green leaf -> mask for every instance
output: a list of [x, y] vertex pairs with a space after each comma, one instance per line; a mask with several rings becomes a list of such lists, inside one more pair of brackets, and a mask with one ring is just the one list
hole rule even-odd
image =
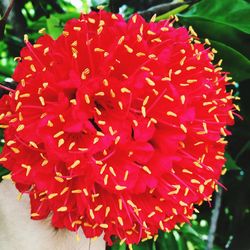
[[13, 58], [8, 55], [8, 48], [7, 44], [2, 41], [0, 41], [0, 77], [4, 78], [3, 79], [7, 77], [11, 77], [11, 76], [13, 73], [13, 67], [15, 64]]
[[133, 245], [133, 250], [152, 250], [152, 243], [153, 241], [152, 240], [148, 240], [144, 242], [140, 242], [138, 245]]
[[248, 59], [242, 54], [238, 51], [228, 46], [227, 45], [217, 41], [210, 40], [212, 45], [218, 52], [218, 54], [216, 54], [216, 58], [219, 59], [223, 59], [223, 63], [222, 65], [224, 70], [230, 72], [235, 80], [240, 81], [245, 80], [250, 78], [250, 60]]
[[159, 236], [156, 242], [156, 249], [159, 250], [163, 250], [161, 249], [168, 250], [178, 250], [178, 245], [174, 236], [172, 232], [169, 233], [159, 232]]
[[10, 172], [8, 170], [0, 166], [0, 180], [1, 178], [1, 177], [8, 174]]
[[189, 6], [188, 4], [184, 4], [184, 5], [178, 7], [174, 9], [159, 16], [157, 16], [156, 21], [161, 21], [159, 20], [167, 19], [171, 16], [173, 16], [187, 9]]
[[200, 17], [206, 19], [210, 21], [228, 25], [248, 34], [250, 34], [250, 4], [243, 0], [203, 0], [196, 4], [187, 12], [185, 14], [186, 17]]
[[184, 234], [188, 234], [193, 235], [196, 237], [200, 237], [199, 233], [194, 229], [194, 227], [188, 224], [185, 224], [181, 229], [181, 230]]
[[90, 10], [88, 2], [88, 0], [84, 0], [82, 1], [83, 3], [83, 11], [84, 13], [88, 13]]
[[221, 23], [217, 23], [216, 21], [205, 19], [207, 18], [196, 16], [191, 16], [179, 15], [180, 21], [183, 25], [188, 26], [193, 26], [194, 30], [197, 32], [199, 37], [202, 38], [207, 38], [216, 41], [218, 41], [228, 46], [233, 48], [243, 54], [247, 57], [250, 58], [249, 42], [249, 35], [229, 25]]
[[188, 250], [186, 243], [183, 238], [177, 231], [173, 231], [173, 234], [177, 243], [178, 246], [178, 250]]
[[[218, 50], [222, 56], [226, 70], [233, 72], [233, 76], [238, 82], [249, 78], [249, 64], [250, 52], [249, 48], [250, 20], [250, 4], [243, 0], [203, 0], [192, 6], [186, 13], [179, 15], [181, 23], [187, 26], [192, 25], [200, 38], [208, 38], [214, 41], [213, 44]], [[233, 65], [236, 61], [238, 63]]]
[[226, 163], [225, 167], [226, 165], [227, 170], [239, 170], [241, 169], [237, 164], [236, 162], [229, 153], [225, 153], [225, 156], [227, 160]]
[[124, 242], [121, 246], [120, 243], [120, 241], [116, 241], [118, 242], [114, 242], [116, 243], [112, 245], [111, 250], [126, 250], [126, 245]]
[[80, 17], [80, 13], [78, 12], [67, 12], [69, 13], [59, 14], [54, 14], [55, 17], [59, 20], [60, 20], [61, 26], [69, 20], [75, 18], [79, 19], [78, 18]]
[[10, 68], [7, 64], [6, 66], [0, 65], [0, 75], [2, 75], [6, 77], [11, 77], [11, 76], [13, 72], [12, 68]]
[[41, 17], [35, 22], [28, 20], [28, 26], [30, 30], [36, 32], [41, 29], [46, 27], [47, 25], [47, 18], [44, 16]]
[[47, 19], [47, 24], [48, 32], [54, 39], [58, 38], [58, 37], [62, 32], [63, 28], [61, 24], [60, 19], [53, 15], [51, 15], [50, 18]]
[[[242, 81], [250, 78], [250, 64], [249, 57], [250, 59], [249, 40], [250, 26], [250, 15], [247, 15], [246, 20], [249, 20], [247, 23], [243, 20], [245, 17], [245, 9], [250, 10], [250, 4], [248, 4], [243, 0], [230, 0], [226, 1], [204, 0], [192, 6], [186, 13], [179, 15], [181, 23], [187, 26], [192, 25], [200, 38], [207, 38], [211, 40], [213, 46], [218, 52], [217, 59], [223, 58], [223, 66], [224, 70], [232, 73], [232, 77], [237, 81]], [[243, 16], [237, 19], [234, 15], [236, 12], [242, 14]], [[234, 10], [231, 9], [233, 5]]]

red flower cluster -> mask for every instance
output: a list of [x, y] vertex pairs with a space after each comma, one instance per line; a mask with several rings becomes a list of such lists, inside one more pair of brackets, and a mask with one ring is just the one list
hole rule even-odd
[[52, 225], [57, 228], [66, 228], [75, 232], [81, 227], [87, 237], [100, 236], [103, 232], [105, 240], [112, 244], [110, 236], [117, 236], [127, 243], [135, 243], [145, 238], [152, 238], [160, 230], [169, 231], [178, 223], [187, 222], [192, 216], [195, 204], [210, 200], [212, 192], [216, 189], [225, 160], [224, 155], [225, 141], [223, 137], [229, 134], [225, 126], [233, 124], [233, 114], [232, 93], [226, 93], [226, 86], [229, 79], [218, 64], [212, 65], [214, 51], [199, 41], [192, 29], [190, 34], [185, 27], [174, 28], [172, 20], [147, 23], [140, 15], [135, 15], [127, 22], [119, 15], [100, 11], [81, 16], [79, 20], [75, 19], [68, 21], [62, 34], [58, 39], [54, 40], [48, 35], [43, 36], [33, 45], [27, 40], [13, 77], [18, 84], [16, 90], [2, 97], [0, 105], [0, 126], [5, 129], [5, 143], [0, 162], [11, 171], [11, 177], [20, 192], [29, 194], [31, 203], [31, 219], [42, 219], [52, 215]]

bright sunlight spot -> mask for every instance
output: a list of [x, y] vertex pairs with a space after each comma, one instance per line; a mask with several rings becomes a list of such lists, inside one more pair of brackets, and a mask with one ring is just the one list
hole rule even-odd
[[78, 9], [82, 9], [83, 5], [83, 1], [79, 0], [67, 0], [67, 2], [71, 3], [73, 5]]

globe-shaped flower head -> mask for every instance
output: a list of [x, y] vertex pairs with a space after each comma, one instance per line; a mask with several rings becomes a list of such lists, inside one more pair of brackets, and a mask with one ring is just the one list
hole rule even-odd
[[174, 28], [172, 20], [147, 23], [140, 15], [135, 15], [127, 22], [119, 15], [101, 11], [83, 15], [78, 19], [68, 21], [62, 34], [55, 41], [48, 35], [42, 36], [33, 46], [27, 39], [13, 77], [18, 84], [17, 89], [2, 97], [0, 108], [0, 122], [5, 130], [5, 145], [2, 152], [0, 162], [11, 171], [11, 177], [20, 193], [29, 193], [31, 205], [31, 218], [39, 220], [51, 216], [52, 225], [57, 228], [66, 228], [72, 231], [82, 229], [87, 237], [100, 236], [103, 232], [105, 240], [111, 244], [110, 236], [116, 236], [127, 243], [135, 243], [145, 238], [152, 238], [160, 230], [167, 231], [172, 229], [176, 224], [189, 221], [193, 213], [195, 204], [210, 200], [212, 192], [216, 189], [225, 160], [224, 155], [225, 141], [223, 137], [229, 134], [225, 126], [233, 124], [233, 95], [225, 90], [229, 79], [218, 64], [212, 65], [213, 51], [185, 28]]

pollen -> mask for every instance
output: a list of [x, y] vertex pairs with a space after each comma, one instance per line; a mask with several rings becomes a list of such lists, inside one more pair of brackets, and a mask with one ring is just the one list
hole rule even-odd
[[25, 127], [23, 124], [21, 124], [17, 127], [16, 131], [18, 132], [22, 131]]
[[84, 98], [86, 103], [89, 104], [90, 104], [90, 99], [88, 94], [85, 94]]
[[124, 186], [116, 185], [116, 188], [115, 186], [116, 190], [121, 191], [127, 188], [128, 187]]
[[29, 145], [37, 149], [39, 148], [37, 144], [33, 141], [31, 141], [30, 140]]
[[127, 45], [125, 44], [124, 46], [128, 53], [133, 53], [133, 49]]
[[146, 110], [145, 106], [142, 106], [141, 108], [141, 112], [144, 118], [145, 116], [146, 118]]
[[79, 161], [81, 160], [78, 160], [74, 161], [74, 163], [70, 165], [69, 169], [70, 168], [73, 169], [74, 168], [78, 166], [78, 164], [79, 166], [81, 162]]
[[65, 206], [63, 206], [59, 208], [56, 210], [59, 212], [65, 212], [69, 209]]
[[155, 82], [151, 79], [147, 77], [145, 79], [148, 84], [148, 85], [153, 86], [155, 86]]
[[177, 117], [177, 114], [171, 111], [168, 111], [166, 114], [169, 116]]
[[117, 219], [120, 225], [123, 226], [124, 225], [122, 217], [118, 216]]
[[151, 174], [152, 173], [150, 169], [146, 166], [143, 166], [142, 168], [146, 173]]
[[58, 147], [61, 147], [65, 142], [65, 141], [62, 137], [58, 142]]
[[53, 136], [55, 138], [57, 138], [64, 134], [64, 131], [60, 131]]
[[180, 125], [181, 130], [185, 133], [187, 133], [187, 129], [185, 125], [183, 124]]

